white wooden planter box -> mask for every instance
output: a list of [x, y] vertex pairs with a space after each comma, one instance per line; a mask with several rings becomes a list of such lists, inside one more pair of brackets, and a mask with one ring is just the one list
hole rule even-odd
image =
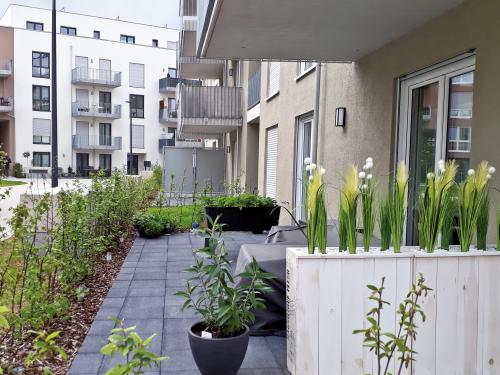
[[[406, 374], [427, 375], [465, 374], [469, 375], [500, 374], [500, 251], [440, 252], [429, 254], [406, 248], [402, 254], [384, 253], [367, 253], [351, 255], [331, 249], [326, 255], [307, 255], [307, 249], [289, 248], [287, 253], [287, 363], [289, 371], [294, 375], [324, 375], [377, 374], [376, 359], [368, 349], [363, 347], [363, 334], [353, 335], [352, 330], [367, 328], [366, 313], [375, 303], [368, 300], [369, 293], [366, 284], [380, 285], [382, 277], [386, 278], [383, 297], [392, 304], [384, 308], [381, 321], [382, 331], [396, 332], [399, 316], [395, 314], [399, 303], [403, 300], [420, 273], [424, 275], [427, 286], [433, 289], [420, 303], [427, 317], [425, 323], [417, 319], [418, 330], [414, 349], [418, 352], [413, 368], [402, 371]], [[398, 373], [393, 362], [389, 372]]]

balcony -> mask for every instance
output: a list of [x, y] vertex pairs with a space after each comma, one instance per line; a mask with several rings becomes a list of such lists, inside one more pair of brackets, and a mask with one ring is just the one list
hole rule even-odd
[[72, 143], [73, 149], [78, 150], [122, 150], [122, 137], [114, 137], [95, 135], [72, 135]]
[[0, 112], [12, 112], [13, 110], [14, 103], [13, 102], [13, 97], [9, 97], [11, 96], [7, 97], [0, 97]]
[[179, 83], [182, 84], [193, 86], [201, 86], [202, 82], [199, 80], [195, 80], [185, 79], [170, 77], [166, 77], [159, 80], [159, 92], [164, 93], [172, 92], [175, 93], [176, 88]]
[[178, 91], [177, 95], [178, 101], [178, 130], [181, 137], [188, 135], [187, 138], [202, 138], [206, 136], [211, 136], [228, 132], [242, 126], [243, 119], [242, 112], [242, 89], [238, 87], [198, 86], [178, 86]]
[[112, 71], [110, 70], [100, 69], [81, 67], [77, 67], [72, 70], [72, 84], [79, 84], [99, 86], [108, 87], [117, 87], [121, 86], [121, 72]]
[[87, 103], [72, 102], [72, 113], [73, 117], [83, 117], [87, 118], [89, 117], [96, 118], [117, 119], [121, 118], [121, 105], [114, 105], [107, 103], [102, 103], [98, 105], [90, 105]]
[[195, 17], [197, 14], [197, 0], [180, 0], [180, 16], [183, 17], [187, 17], [185, 16], [191, 17]]
[[13, 69], [12, 68], [12, 61], [10, 60], [0, 60], [0, 78], [8, 77], [13, 74], [12, 73]]
[[165, 108], [160, 108], [159, 111], [159, 122], [164, 124], [171, 123], [176, 123], [177, 121], [177, 113], [174, 108], [172, 110]]

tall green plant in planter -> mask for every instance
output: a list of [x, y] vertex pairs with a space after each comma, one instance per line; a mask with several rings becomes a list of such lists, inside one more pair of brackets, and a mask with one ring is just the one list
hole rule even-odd
[[489, 206], [490, 202], [487, 191], [486, 196], [482, 201], [482, 203], [476, 227], [476, 233], [477, 249], [482, 250], [486, 250], [487, 244], [487, 232], [489, 221]]
[[326, 196], [325, 191], [325, 184], [323, 181], [323, 176], [325, 172], [324, 168], [313, 163], [308, 158], [303, 162], [306, 163], [304, 180], [305, 188], [305, 206], [307, 222], [307, 231], [308, 253], [313, 255], [316, 245], [321, 253], [326, 253], [327, 231]]
[[428, 252], [433, 252], [436, 248], [439, 236], [442, 230], [444, 221], [452, 199], [452, 188], [454, 184], [454, 180], [457, 170], [457, 166], [454, 160], [446, 162], [440, 160], [438, 164], [438, 169], [436, 173], [428, 172], [426, 183], [420, 197], [418, 205], [419, 217], [418, 230], [419, 228], [420, 247]]
[[477, 171], [470, 169], [467, 177], [459, 186], [458, 198], [459, 224], [459, 228], [458, 232], [461, 250], [463, 252], [469, 251], [475, 231], [477, 230], [477, 224], [486, 200], [488, 195], [488, 183], [493, 173], [495, 173], [495, 168], [489, 165], [488, 161], [482, 161], [478, 166]]
[[339, 217], [340, 225], [344, 227], [347, 249], [352, 254], [356, 253], [356, 235], [357, 213], [358, 198], [360, 193], [359, 190], [359, 185], [358, 172], [357, 168], [353, 165], [348, 170], [345, 176], [341, 192], [341, 200], [340, 205], [343, 212]]
[[395, 254], [400, 252], [402, 241], [403, 230], [405, 219], [408, 182], [408, 173], [404, 162], [400, 161], [397, 166], [395, 179], [394, 181], [389, 214], [391, 231], [393, 242], [394, 250]]
[[369, 251], [369, 249], [373, 235], [375, 224], [375, 208], [374, 204], [375, 190], [375, 183], [372, 172], [373, 164], [373, 159], [369, 157], [363, 167], [363, 171], [359, 172], [360, 187], [363, 229], [363, 239], [364, 251]]
[[391, 201], [389, 197], [387, 197], [380, 203], [379, 216], [379, 226], [381, 238], [381, 250], [384, 251], [389, 249], [391, 241], [391, 232], [390, 219]]

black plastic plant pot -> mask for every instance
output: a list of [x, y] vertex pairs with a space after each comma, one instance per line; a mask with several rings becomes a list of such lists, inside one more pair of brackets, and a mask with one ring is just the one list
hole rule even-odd
[[204, 323], [198, 322], [191, 327], [188, 334], [190, 346], [195, 362], [202, 375], [236, 375], [243, 361], [248, 347], [249, 337], [249, 328], [245, 325], [245, 331], [237, 336], [226, 338], [207, 338], [201, 337], [199, 333], [204, 327]]
[[223, 231], [251, 231], [256, 234], [262, 233], [263, 231], [268, 230], [273, 226], [278, 225], [280, 211], [280, 207], [276, 206], [269, 207], [205, 207], [205, 214], [213, 219], [220, 215], [219, 223], [224, 224]]

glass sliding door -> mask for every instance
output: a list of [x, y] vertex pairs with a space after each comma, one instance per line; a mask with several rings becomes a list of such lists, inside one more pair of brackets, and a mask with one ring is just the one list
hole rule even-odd
[[469, 154], [471, 145], [473, 89], [475, 62], [474, 55], [440, 66], [401, 81], [400, 102], [400, 115], [398, 133], [398, 160], [404, 160], [408, 166], [410, 179], [408, 189], [408, 205], [406, 231], [406, 245], [418, 245], [418, 199], [426, 181], [427, 173], [434, 172], [439, 160], [455, 159], [459, 167], [457, 179], [463, 178], [470, 166], [470, 159]]
[[305, 170], [304, 167], [304, 159], [311, 157], [311, 131], [313, 119], [313, 115], [308, 115], [299, 119], [297, 124], [296, 133], [295, 167], [294, 205], [295, 211], [295, 215], [298, 220], [306, 220], [303, 198], [304, 199], [303, 179]]

